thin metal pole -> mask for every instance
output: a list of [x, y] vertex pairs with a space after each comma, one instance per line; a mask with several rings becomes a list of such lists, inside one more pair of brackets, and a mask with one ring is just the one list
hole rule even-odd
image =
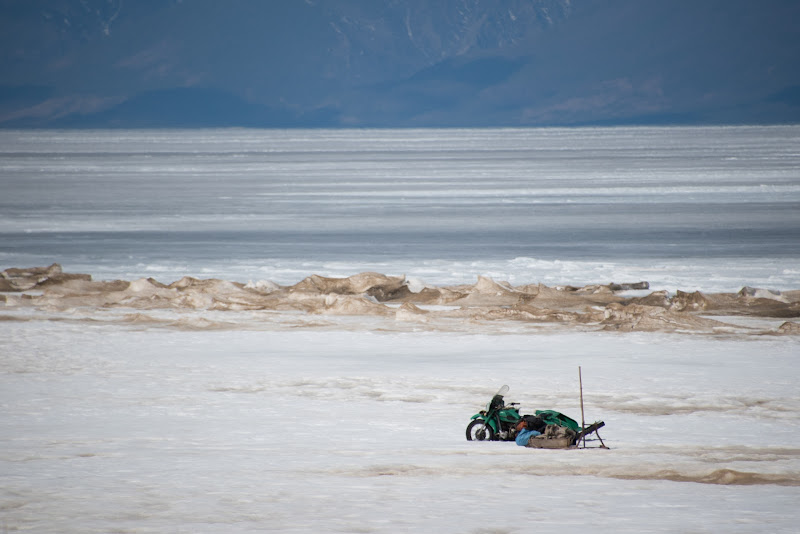
[[[584, 409], [583, 396], [582, 385], [582, 381], [581, 366], [579, 366], [579, 377], [580, 393], [581, 415], [581, 430], [585, 429]], [[582, 437], [583, 446], [585, 449], [585, 436]]]

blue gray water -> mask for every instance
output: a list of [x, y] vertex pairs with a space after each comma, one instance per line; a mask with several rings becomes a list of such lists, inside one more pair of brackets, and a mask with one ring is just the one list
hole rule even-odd
[[688, 285], [705, 289], [734, 290], [742, 285], [769, 285], [779, 289], [800, 288], [800, 126], [775, 127], [379, 130], [0, 131], [0, 268], [61, 263], [66, 270], [88, 272], [99, 278], [154, 276], [168, 282], [185, 274], [238, 280], [267, 279], [290, 284], [309, 274], [349, 275], [366, 269], [422, 277], [437, 283], [472, 282], [478, 273], [518, 282], [605, 282], [622, 277], [650, 278], [665, 287]]

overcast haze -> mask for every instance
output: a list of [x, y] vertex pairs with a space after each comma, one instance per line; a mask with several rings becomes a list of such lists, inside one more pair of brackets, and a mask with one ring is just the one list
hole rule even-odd
[[800, 119], [800, 31], [800, 3], [790, 0], [619, 1], [601, 0], [441, 0], [369, 0], [260, 2], [253, 0], [139, 0], [0, 0], [0, 127], [67, 126], [97, 127], [240, 126], [272, 127], [413, 126], [528, 126], [606, 124], [740, 124], [797, 123]]

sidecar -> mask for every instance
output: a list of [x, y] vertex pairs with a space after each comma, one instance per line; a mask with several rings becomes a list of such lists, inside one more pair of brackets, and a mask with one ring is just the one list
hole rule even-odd
[[602, 421], [598, 421], [577, 432], [568, 427], [555, 424], [547, 425], [545, 432], [538, 436], [534, 436], [529, 439], [525, 447], [545, 449], [555, 449], [586, 448], [585, 440], [588, 435], [595, 433], [597, 438], [601, 443], [600, 448], [607, 448], [597, 432], [601, 428], [606, 424]]

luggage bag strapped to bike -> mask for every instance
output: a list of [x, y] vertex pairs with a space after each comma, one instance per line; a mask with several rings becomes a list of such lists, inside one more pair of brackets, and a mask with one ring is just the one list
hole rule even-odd
[[581, 426], [573, 419], [559, 412], [552, 410], [536, 410], [535, 415], [541, 418], [547, 425], [556, 425], [568, 428], [577, 433], [581, 431]]

